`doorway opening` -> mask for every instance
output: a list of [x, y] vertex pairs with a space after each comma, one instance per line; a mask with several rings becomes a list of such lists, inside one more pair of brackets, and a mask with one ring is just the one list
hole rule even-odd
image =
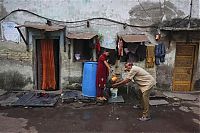
[[59, 90], [60, 84], [60, 62], [59, 58], [60, 52], [59, 39], [36, 39], [36, 59], [35, 63], [36, 67], [36, 79], [37, 89], [40, 90], [44, 90], [48, 91]]

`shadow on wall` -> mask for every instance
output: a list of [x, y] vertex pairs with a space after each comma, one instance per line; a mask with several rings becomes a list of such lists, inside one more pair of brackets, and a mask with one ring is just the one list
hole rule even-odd
[[32, 78], [27, 78], [21, 74], [17, 71], [8, 71], [0, 73], [0, 89], [1, 89], [9, 91], [18, 90], [22, 90], [23, 86], [24, 88], [28, 83], [32, 82], [31, 79]]

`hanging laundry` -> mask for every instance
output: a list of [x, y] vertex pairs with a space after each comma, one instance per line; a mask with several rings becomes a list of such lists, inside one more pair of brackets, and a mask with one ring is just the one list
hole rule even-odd
[[98, 57], [99, 57], [101, 49], [100, 44], [100, 42], [98, 38], [96, 41], [96, 52]]
[[123, 56], [123, 42], [121, 38], [120, 38], [118, 42], [118, 54], [119, 56]]
[[154, 67], [155, 59], [155, 53], [154, 55], [155, 46], [153, 45], [148, 45], [146, 51], [146, 68], [153, 68]]
[[159, 43], [159, 44], [155, 46], [155, 63], [156, 65], [160, 65], [160, 61], [161, 63], [164, 62], [165, 62], [165, 58], [166, 50], [165, 45], [163, 43]]
[[143, 61], [146, 57], [146, 48], [145, 44], [141, 43], [143, 44], [138, 45], [138, 47], [136, 51], [136, 55], [138, 56], [138, 60], [141, 61]]
[[127, 62], [132, 62], [130, 63], [137, 62], [139, 60], [138, 55], [136, 53], [137, 49], [139, 45], [138, 43], [129, 43], [128, 45], [127, 43], [127, 48], [124, 48], [124, 50], [127, 56]]

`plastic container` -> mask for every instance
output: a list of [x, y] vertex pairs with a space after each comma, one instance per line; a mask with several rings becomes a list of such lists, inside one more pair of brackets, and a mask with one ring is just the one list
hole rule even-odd
[[96, 76], [97, 66], [97, 62], [85, 62], [84, 65], [83, 72], [82, 87], [82, 92], [83, 96], [92, 97], [96, 97]]
[[118, 94], [118, 89], [116, 88], [114, 89], [112, 88], [110, 89], [111, 93], [111, 98], [117, 98]]

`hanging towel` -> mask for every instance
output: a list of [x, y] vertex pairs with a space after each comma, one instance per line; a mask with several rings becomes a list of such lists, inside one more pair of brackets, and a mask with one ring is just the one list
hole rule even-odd
[[155, 58], [154, 49], [155, 51], [155, 46], [153, 45], [148, 45], [146, 51], [146, 68], [153, 68], [154, 66]]

